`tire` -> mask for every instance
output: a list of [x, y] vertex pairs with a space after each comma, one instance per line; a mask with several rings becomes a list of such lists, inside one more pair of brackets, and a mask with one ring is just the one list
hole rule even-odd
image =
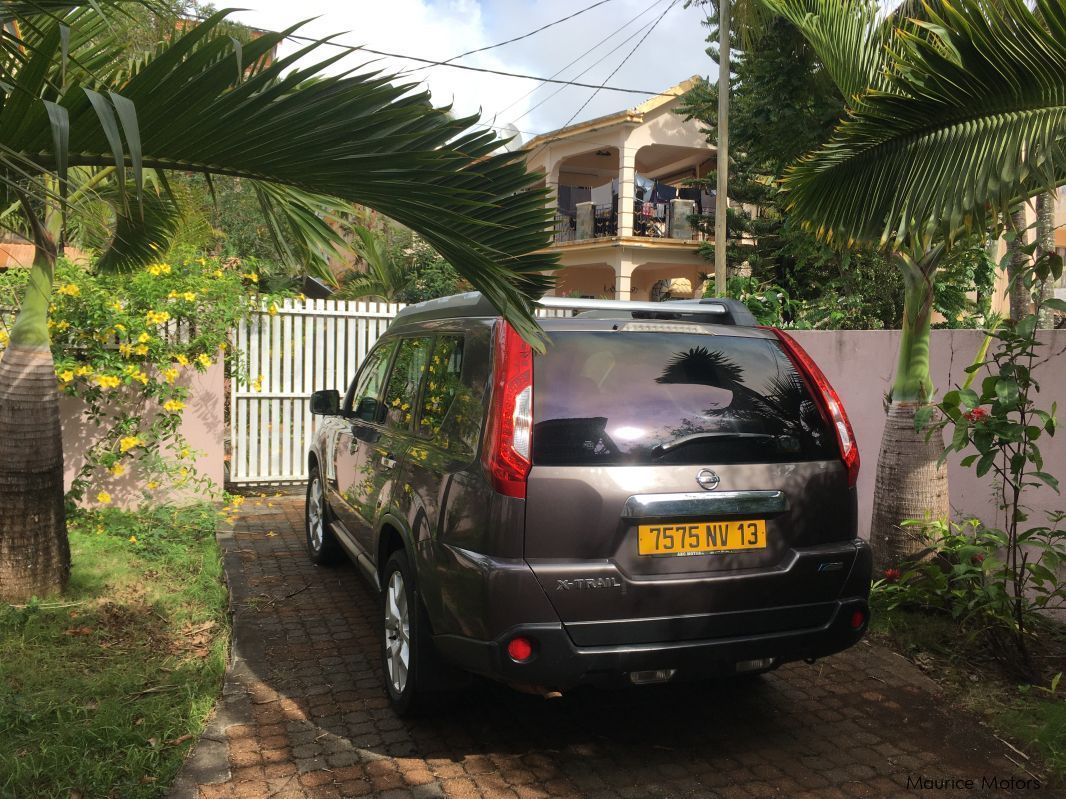
[[415, 716], [437, 707], [458, 688], [468, 683], [470, 675], [462, 674], [441, 660], [432, 641], [432, 632], [418, 593], [414, 572], [404, 551], [399, 549], [390, 555], [384, 568], [381, 595], [381, 652], [383, 679], [388, 697], [396, 713], [401, 716]]
[[310, 560], [317, 565], [330, 566], [339, 563], [343, 555], [341, 548], [329, 526], [332, 516], [325, 496], [323, 483], [316, 465], [310, 469], [305, 505], [305, 542]]

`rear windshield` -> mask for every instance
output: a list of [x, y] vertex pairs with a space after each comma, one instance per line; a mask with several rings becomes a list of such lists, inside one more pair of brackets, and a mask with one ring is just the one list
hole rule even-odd
[[759, 338], [681, 333], [600, 331], [551, 333], [547, 353], [535, 359], [533, 462], [540, 465], [693, 464], [780, 462], [838, 458], [834, 438], [792, 363], [776, 341]]

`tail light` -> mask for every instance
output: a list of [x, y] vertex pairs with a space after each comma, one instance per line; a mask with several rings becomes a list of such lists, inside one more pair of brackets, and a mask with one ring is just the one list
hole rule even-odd
[[835, 431], [841, 456], [847, 470], [849, 487], [854, 487], [857, 481], [860, 464], [858, 449], [853, 430], [838, 394], [817, 365], [796, 341], [781, 329], [769, 328], [778, 337], [790, 358], [807, 382], [823, 414]]
[[502, 320], [494, 327], [494, 380], [484, 461], [496, 491], [511, 497], [525, 498], [527, 477], [531, 466], [533, 367], [533, 355], [531, 347], [523, 341], [509, 324]]

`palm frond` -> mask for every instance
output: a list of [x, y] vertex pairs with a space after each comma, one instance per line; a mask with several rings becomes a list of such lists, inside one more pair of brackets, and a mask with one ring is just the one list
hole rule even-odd
[[286, 263], [295, 268], [302, 274], [310, 274], [334, 286], [338, 282], [329, 267], [329, 259], [340, 250], [348, 249], [348, 243], [329, 223], [329, 219], [340, 219], [344, 211], [328, 198], [281, 184], [253, 181], [253, 185], [275, 244]]
[[[192, 28], [134, 70], [128, 80], [114, 87], [82, 77], [61, 87], [53, 101], [65, 110], [69, 121], [69, 166], [109, 166], [121, 161], [132, 169], [135, 186], [139, 169], [182, 170], [229, 175], [278, 184], [371, 207], [419, 233], [471, 283], [485, 293], [525, 338], [540, 340], [532, 313], [532, 302], [550, 286], [557, 258], [548, 252], [550, 219], [545, 190], [536, 190], [521, 153], [498, 153], [495, 133], [471, 129], [472, 118], [454, 119], [445, 110], [432, 107], [428, 93], [378, 72], [360, 71], [339, 76], [324, 73], [338, 58], [328, 58], [305, 68], [297, 68], [321, 43], [316, 43], [267, 65], [265, 59], [286, 33], [267, 33], [241, 46], [240, 63], [256, 65], [241, 76], [237, 50], [231, 38], [213, 35], [226, 18], [221, 13]], [[0, 111], [2, 141], [46, 171], [54, 172], [60, 160], [44, 105], [39, 99], [19, 103], [15, 93]], [[84, 88], [92, 89], [109, 102], [121, 129], [121, 153], [107, 133], [106, 113], [94, 106]], [[59, 59], [58, 22], [41, 19], [42, 43], [31, 58], [50, 47], [52, 61]], [[26, 92], [35, 99], [45, 94], [42, 77]], [[29, 64], [15, 73], [19, 83], [30, 80]]]
[[895, 43], [888, 62], [886, 90], [871, 89], [858, 98], [828, 144], [796, 163], [783, 180], [790, 208], [805, 226], [829, 240], [903, 244], [907, 239], [949, 237], [973, 224], [983, 224], [989, 209], [1006, 208], [1021, 199], [1066, 182], [1066, 7], [1058, 0], [1037, 0], [1034, 11], [1022, 0], [956, 0], [929, 11], [926, 20], [908, 20], [895, 29]]

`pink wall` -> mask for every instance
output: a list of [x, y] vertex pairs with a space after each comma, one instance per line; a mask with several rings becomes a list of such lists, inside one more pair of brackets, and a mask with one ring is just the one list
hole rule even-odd
[[[214, 484], [213, 491], [221, 492], [224, 474], [224, 372], [222, 364], [216, 362], [203, 373], [185, 370], [179, 380], [190, 389], [180, 429], [193, 453], [188, 463], [200, 475], [209, 478]], [[106, 431], [84, 415], [84, 405], [75, 398], [61, 397], [60, 409], [65, 459], [65, 488], [69, 489], [74, 476], [84, 463], [84, 453], [98, 441]], [[119, 478], [98, 470], [84, 504], [95, 505], [97, 492], [104, 490], [112, 495], [113, 504], [119, 507], [134, 507], [144, 502], [145, 479], [139, 474], [134, 457], [124, 461], [129, 470]], [[178, 502], [195, 498], [210, 498], [201, 487], [158, 490], [152, 493], [152, 502]], [[124, 400], [130, 402], [141, 402], [141, 414], [146, 418], [154, 411], [149, 405], [126, 394]], [[116, 399], [124, 396], [116, 390]]]
[[[841, 396], [856, 434], [862, 463], [858, 485], [861, 535], [868, 539], [872, 507], [875, 471], [885, 417], [883, 403], [892, 381], [899, 339], [899, 331], [796, 331], [792, 334], [816, 361]], [[962, 383], [966, 376], [964, 370], [972, 362], [983, 339], [979, 331], [935, 330], [932, 335], [931, 366], [938, 395]], [[991, 475], [978, 479], [972, 470], [958, 466], [959, 456], [949, 461], [950, 503], [955, 517], [979, 516], [989, 523], [996, 519], [996, 498]], [[1036, 368], [1035, 375], [1042, 388], [1036, 400], [1038, 407], [1049, 408], [1053, 401], [1066, 401], [1066, 359], [1061, 355], [1066, 348], [1066, 329], [1039, 334], [1044, 346], [1039, 349], [1040, 359], [1054, 357]], [[1040, 439], [1046, 471], [1066, 481], [1066, 443], [1057, 438]], [[1033, 524], [1043, 521], [1042, 511], [1066, 509], [1066, 497], [1044, 488], [1030, 492]]]

